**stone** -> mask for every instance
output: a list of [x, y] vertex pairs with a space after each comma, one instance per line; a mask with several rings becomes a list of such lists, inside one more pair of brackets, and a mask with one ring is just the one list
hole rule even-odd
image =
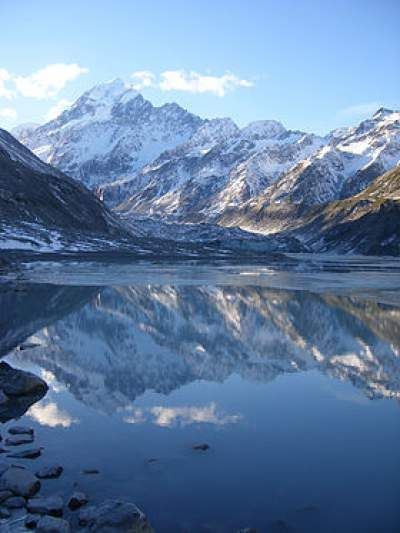
[[10, 435], [10, 436], [6, 438], [5, 443], [6, 446], [17, 446], [25, 444], [31, 444], [34, 440], [34, 439], [33, 435], [27, 435], [23, 434], [25, 435]]
[[138, 533], [139, 531], [143, 533], [149, 533], [153, 531], [149, 524], [145, 515], [135, 504], [116, 500], [108, 500], [99, 505], [89, 507], [79, 512], [79, 525], [88, 528], [89, 531], [101, 532], [112, 531], [122, 531], [126, 533]]
[[28, 500], [27, 507], [28, 511], [33, 514], [40, 514], [49, 515], [53, 516], [58, 517], [62, 516], [63, 512], [63, 501], [61, 497], [57, 496], [50, 496], [48, 497], [38, 497]]
[[5, 362], [0, 362], [0, 389], [8, 396], [28, 395], [43, 392], [47, 392], [48, 388], [47, 384], [40, 378], [29, 372], [15, 369]]
[[84, 469], [83, 472], [84, 474], [91, 475], [99, 474], [99, 470], [95, 469]]
[[2, 389], [0, 389], [0, 405], [5, 404], [9, 401], [9, 399], [7, 395], [6, 395]]
[[69, 500], [68, 505], [69, 509], [73, 511], [87, 504], [88, 503], [88, 499], [86, 495], [84, 493], [80, 492], [74, 492]]
[[23, 497], [19, 496], [13, 496], [4, 501], [2, 505], [8, 509], [17, 509], [25, 507], [26, 503], [26, 501]]
[[0, 519], [7, 519], [11, 517], [11, 513], [8, 509], [1, 507], [0, 510]]
[[69, 523], [65, 520], [60, 518], [56, 518], [51, 516], [43, 516], [37, 524], [36, 533], [70, 533], [71, 529]]
[[54, 465], [50, 465], [42, 467], [39, 471], [36, 472], [36, 476], [40, 479], [54, 479], [60, 477], [63, 471], [63, 467], [61, 465], [55, 464]]
[[39, 480], [29, 471], [25, 469], [12, 466], [0, 477], [0, 490], [8, 490], [14, 493], [14, 494], [28, 498], [34, 496], [40, 489], [41, 485]]
[[5, 500], [13, 496], [13, 493], [11, 491], [5, 490], [1, 490], [0, 493], [0, 503], [1, 503]]
[[25, 519], [25, 520], [24, 524], [27, 529], [36, 529], [38, 523], [40, 519], [40, 516], [28, 514]]
[[9, 434], [14, 435], [34, 435], [34, 431], [33, 428], [26, 426], [11, 426], [8, 430]]
[[0, 476], [10, 468], [10, 465], [6, 462], [2, 460], [0, 460]]
[[194, 444], [193, 449], [196, 450], [205, 451], [209, 449], [211, 447], [208, 444], [204, 443], [201, 444], [195, 445]]
[[42, 452], [42, 448], [30, 448], [32, 449], [27, 449], [20, 452], [15, 452], [11, 454], [9, 454], [6, 456], [10, 458], [25, 459], [35, 459], [40, 456]]

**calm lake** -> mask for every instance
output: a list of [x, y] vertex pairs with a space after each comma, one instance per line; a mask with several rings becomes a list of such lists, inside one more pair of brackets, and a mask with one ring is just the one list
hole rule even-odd
[[[58, 462], [66, 468], [59, 480], [44, 482], [43, 493], [68, 496], [74, 486], [87, 492], [92, 502], [117, 497], [135, 502], [147, 515], [156, 532], [233, 532], [250, 526], [261, 532], [362, 532], [397, 533], [400, 529], [400, 261], [330, 261], [303, 268], [299, 265], [287, 270], [245, 265], [185, 265], [44, 263], [30, 264], [0, 285], [0, 354], [12, 366], [37, 373], [50, 385], [44, 399], [31, 406], [19, 422], [33, 426], [44, 452], [35, 465]], [[82, 469], [98, 469], [98, 475], [83, 475]], [[208, 444], [208, 450], [193, 449], [198, 444]], [[22, 342], [36, 346], [18, 349]]]

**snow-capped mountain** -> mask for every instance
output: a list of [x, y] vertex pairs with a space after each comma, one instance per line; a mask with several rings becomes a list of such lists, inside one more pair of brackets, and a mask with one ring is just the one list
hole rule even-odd
[[353, 196], [365, 188], [376, 178], [397, 165], [400, 160], [400, 112], [381, 108], [371, 118], [360, 123], [357, 127], [338, 130], [327, 136], [327, 143], [310, 156], [292, 167], [261, 194], [251, 199], [239, 209], [225, 213], [221, 223], [228, 225], [239, 225], [244, 228], [267, 233], [293, 228], [302, 225], [309, 210], [332, 201]]
[[[188, 222], [215, 221], [227, 208], [235, 208], [261, 193], [283, 173], [298, 161], [307, 157], [324, 144], [324, 139], [306, 133], [286, 130], [281, 124], [275, 121], [260, 121], [251, 124], [241, 130], [232, 128], [222, 136], [216, 135], [207, 136], [203, 144], [196, 132], [195, 138], [171, 151], [165, 152], [153, 162], [145, 167], [130, 180], [116, 186], [110, 186], [104, 190], [104, 199], [112, 205], [121, 204], [117, 207], [122, 213], [156, 215]], [[220, 128], [220, 121], [216, 120], [207, 127]]]
[[121, 80], [117, 79], [110, 82], [98, 85], [83, 94], [74, 104], [55, 119], [29, 132], [21, 134], [18, 138], [22, 142], [44, 161], [58, 168], [91, 188], [129, 176], [157, 157], [165, 150], [187, 141], [203, 122], [200, 118], [186, 111], [176, 104], [166, 104], [157, 108]]
[[[174, 227], [160, 222], [214, 224], [241, 228], [249, 232], [266, 234], [290, 231], [308, 224], [321, 207], [331, 202], [356, 195], [376, 178], [397, 165], [400, 160], [400, 112], [381, 108], [369, 119], [352, 128], [340, 128], [323, 137], [299, 131], [288, 130], [276, 120], [260, 120], [240, 129], [229, 117], [204, 120], [173, 104], [155, 107], [136, 91], [118, 79], [108, 83], [98, 85], [85, 93], [67, 110], [54, 120], [39, 127], [23, 127], [16, 131], [20, 139], [44, 161], [53, 165], [97, 191], [98, 195], [140, 233], [146, 234], [151, 224], [157, 235], [169, 234]], [[186, 228], [189, 240], [204, 233], [204, 226]], [[146, 221], [142, 232], [137, 222], [145, 217], [159, 221], [161, 226]], [[217, 235], [219, 231], [214, 228], [211, 233]]]
[[[106, 288], [83, 307], [37, 333], [31, 340], [41, 344], [38, 348], [24, 351], [20, 357], [33, 362], [50, 372], [80, 400], [97, 409], [111, 412], [125, 407], [147, 390], [167, 393], [195, 380], [222, 381], [237, 373], [245, 379], [267, 383], [282, 374], [315, 369], [343, 380], [348, 380], [370, 397], [400, 397], [399, 365], [398, 350], [400, 346], [398, 331], [400, 313], [398, 308], [358, 297], [328, 295], [254, 287], [214, 286], [146, 286]], [[76, 292], [71, 287], [72, 299], [76, 299]], [[27, 323], [27, 332], [33, 330]]]

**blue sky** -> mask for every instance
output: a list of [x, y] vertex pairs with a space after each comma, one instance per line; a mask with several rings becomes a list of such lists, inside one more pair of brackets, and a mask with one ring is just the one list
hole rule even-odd
[[240, 126], [257, 119], [275, 118], [289, 127], [324, 133], [338, 126], [355, 124], [372, 113], [380, 105], [393, 108], [400, 108], [400, 39], [398, 33], [400, 2], [393, 0], [279, 0], [140, 0], [58, 0], [0, 0], [0, 126], [7, 128], [26, 121], [42, 122], [96, 83], [119, 77], [142, 88], [142, 94], [156, 104], [173, 101], [204, 117], [231, 116]]

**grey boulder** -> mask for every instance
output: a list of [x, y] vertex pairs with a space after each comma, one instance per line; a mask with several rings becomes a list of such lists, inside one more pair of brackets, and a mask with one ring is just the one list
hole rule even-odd
[[56, 465], [51, 465], [45, 466], [38, 471], [36, 472], [36, 476], [40, 479], [52, 479], [57, 478], [61, 475], [63, 471], [63, 467], [61, 465], [55, 464]]
[[114, 500], [110, 500], [98, 505], [89, 507], [81, 511], [79, 515], [79, 525], [85, 527], [87, 531], [91, 531], [101, 533], [106, 533], [114, 531], [122, 531], [126, 533], [149, 533], [153, 531], [148, 523], [145, 515], [136, 505], [132, 503]]
[[33, 428], [25, 426], [11, 426], [8, 430], [8, 432], [12, 435], [32, 435], [35, 433], [34, 432]]
[[70, 533], [71, 529], [69, 523], [65, 520], [60, 518], [56, 518], [51, 516], [43, 516], [37, 524], [36, 531], [38, 533]]
[[63, 512], [63, 501], [61, 497], [55, 496], [50, 496], [48, 497], [39, 497], [30, 499], [27, 504], [27, 508], [30, 513], [35, 514], [51, 515], [52, 516], [58, 517], [62, 516]]
[[19, 496], [28, 497], [34, 496], [40, 489], [40, 481], [32, 473], [25, 469], [15, 467], [11, 467], [0, 477], [0, 490], [8, 490]]
[[86, 495], [84, 493], [80, 492], [74, 492], [69, 500], [68, 505], [69, 509], [73, 511], [87, 504], [88, 503], [88, 499]]
[[26, 501], [23, 497], [19, 496], [13, 496], [4, 501], [2, 505], [8, 509], [17, 509], [25, 507], [26, 503]]
[[33, 442], [33, 439], [34, 441], [33, 435], [24, 434], [20, 434], [22, 435], [10, 435], [10, 436], [6, 438], [5, 443], [7, 446], [17, 446], [25, 444], [29, 444]]

